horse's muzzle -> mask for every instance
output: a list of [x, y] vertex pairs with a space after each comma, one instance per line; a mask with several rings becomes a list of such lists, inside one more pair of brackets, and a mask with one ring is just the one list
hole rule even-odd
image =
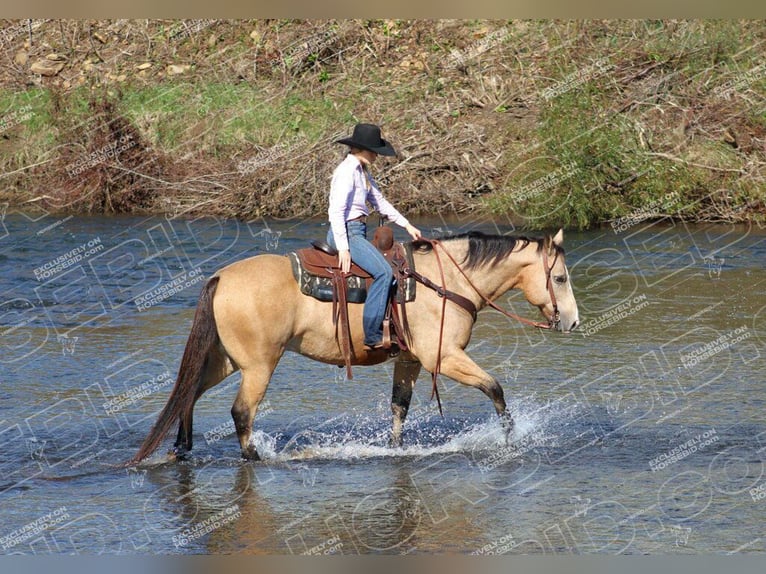
[[560, 322], [558, 328], [564, 333], [570, 333], [574, 330], [580, 325], [580, 321], [578, 320], [574, 320], [568, 328], [562, 324]]

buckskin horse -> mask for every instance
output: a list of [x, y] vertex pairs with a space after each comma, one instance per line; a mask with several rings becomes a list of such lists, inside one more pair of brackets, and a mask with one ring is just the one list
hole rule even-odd
[[[174, 387], [164, 408], [130, 464], [136, 464], [156, 450], [177, 421], [179, 426], [173, 453], [180, 459], [192, 449], [193, 408], [202, 394], [239, 369], [242, 374], [240, 387], [231, 411], [243, 458], [256, 460], [260, 457], [250, 441], [253, 421], [280, 358], [288, 350], [325, 363], [343, 365], [344, 359], [333, 318], [333, 305], [302, 294], [294, 278], [288, 256], [263, 254], [232, 263], [216, 272], [203, 286]], [[405, 304], [409, 326], [405, 349], [395, 359], [391, 405], [393, 416], [391, 445], [402, 445], [401, 435], [416, 380], [422, 367], [434, 375], [438, 372], [465, 385], [477, 388], [491, 399], [509, 438], [513, 425], [499, 382], [476, 364], [466, 353], [476, 315], [441, 296], [447, 289], [471, 301], [477, 311], [487, 306], [503, 311], [493, 301], [511, 289], [520, 289], [529, 303], [541, 311], [547, 322], [539, 323], [505, 312], [522, 322], [567, 333], [579, 325], [578, 311], [566, 265], [562, 229], [556, 235], [538, 239], [473, 233], [413, 243], [414, 269], [443, 289], [427, 289], [418, 284], [415, 300]], [[348, 309], [354, 365], [374, 365], [390, 359], [388, 350], [368, 350], [363, 347], [362, 304], [350, 304]]]

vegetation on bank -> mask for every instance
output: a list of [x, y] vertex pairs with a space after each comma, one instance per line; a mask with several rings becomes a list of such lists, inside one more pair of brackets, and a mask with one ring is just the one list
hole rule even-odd
[[325, 214], [329, 177], [344, 148], [333, 143], [360, 121], [379, 122], [400, 153], [400, 158], [379, 161], [374, 168], [389, 197], [407, 213], [506, 217], [521, 226], [540, 228], [559, 225], [582, 228], [604, 223], [667, 216], [693, 221], [763, 221], [766, 204], [766, 24], [754, 21], [320, 21], [3, 21], [2, 57], [10, 64], [0, 72], [0, 201], [25, 209], [69, 212], [211, 214], [248, 218], [257, 216], [302, 217]]

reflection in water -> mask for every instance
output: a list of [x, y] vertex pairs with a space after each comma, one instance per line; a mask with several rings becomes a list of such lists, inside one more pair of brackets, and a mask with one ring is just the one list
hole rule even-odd
[[147, 502], [148, 507], [158, 506], [165, 518], [154, 525], [164, 537], [170, 537], [176, 551], [237, 552], [261, 553], [258, 544], [263, 539], [272, 536], [275, 530], [275, 520], [268, 504], [259, 496], [257, 488], [257, 474], [252, 464], [241, 463], [222, 468], [210, 463], [198, 467], [192, 463], [170, 464], [148, 472], [147, 477], [157, 488]]
[[224, 528], [215, 530], [206, 541], [205, 551], [211, 553], [226, 553], [239, 552], [247, 554], [266, 554], [273, 551], [273, 546], [262, 542], [273, 537], [280, 523], [268, 503], [258, 492], [258, 481], [252, 463], [242, 462], [236, 470], [231, 492], [239, 495], [235, 504], [237, 509], [237, 518]]
[[[482, 536], [474, 505], [486, 496], [476, 485], [462, 484], [458, 477], [465, 469], [466, 457], [450, 455], [429, 462], [425, 473], [418, 461], [390, 460], [383, 467], [373, 461], [349, 475], [348, 469], [320, 468], [319, 473], [330, 482], [341, 480], [339, 487], [348, 488], [357, 473], [368, 474], [371, 487], [338, 505], [332, 492], [311, 491], [312, 506], [290, 504], [291, 494], [301, 499], [308, 493], [289, 490], [304, 490], [296, 479], [297, 472], [283, 465], [267, 469], [263, 463], [242, 462], [222, 468], [209, 464], [199, 467], [192, 463], [166, 465], [147, 471], [146, 478], [154, 487], [144, 506], [151, 516], [154, 535], [180, 552], [198, 552], [260, 554], [277, 553], [310, 555], [431, 552], [448, 549], [463, 538], [474, 539]], [[276, 489], [281, 504], [270, 503], [267, 496]], [[259, 484], [259, 476], [268, 478], [265, 484]]]
[[353, 532], [359, 540], [364, 552], [381, 552], [394, 551], [409, 542], [411, 546], [417, 545], [417, 539], [413, 539], [423, 519], [423, 507], [420, 496], [413, 484], [411, 475], [405, 469], [403, 464], [394, 461], [391, 469], [395, 471], [393, 484], [379, 489], [363, 498], [356, 507], [352, 515]]

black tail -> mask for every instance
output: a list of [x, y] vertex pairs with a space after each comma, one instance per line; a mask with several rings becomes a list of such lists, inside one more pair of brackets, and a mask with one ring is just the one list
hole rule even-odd
[[191, 419], [191, 415], [208, 358], [209, 353], [218, 340], [217, 329], [213, 315], [212, 302], [219, 279], [217, 275], [209, 280], [201, 292], [191, 330], [184, 351], [177, 379], [166, 404], [153, 427], [145, 439], [137, 453], [127, 464], [134, 465], [150, 455], [158, 448], [176, 421], [180, 421], [186, 433], [186, 423]]

